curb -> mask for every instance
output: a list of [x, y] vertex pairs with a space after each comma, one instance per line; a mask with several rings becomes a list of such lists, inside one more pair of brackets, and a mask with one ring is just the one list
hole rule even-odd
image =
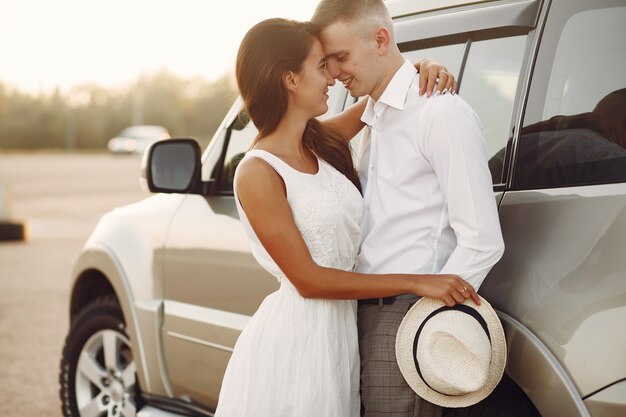
[[25, 240], [27, 235], [27, 230], [26, 226], [22, 223], [8, 222], [0, 222], [0, 241], [18, 241]]

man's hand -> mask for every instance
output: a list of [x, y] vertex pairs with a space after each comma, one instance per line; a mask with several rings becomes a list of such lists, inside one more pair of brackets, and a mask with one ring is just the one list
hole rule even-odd
[[415, 66], [420, 74], [419, 81], [420, 90], [419, 91], [420, 95], [427, 94], [427, 98], [431, 96], [435, 87], [435, 83], [437, 85], [436, 91], [442, 94], [449, 92], [455, 95], [458, 85], [454, 77], [447, 69], [447, 68], [433, 59], [426, 58], [417, 62]]

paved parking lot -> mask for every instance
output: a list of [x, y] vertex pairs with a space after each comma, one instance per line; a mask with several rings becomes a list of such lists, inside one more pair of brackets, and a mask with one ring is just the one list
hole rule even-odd
[[30, 237], [24, 242], [0, 242], [0, 416], [23, 417], [47, 416], [56, 417], [61, 415], [58, 397], [58, 363], [68, 325], [68, 300], [71, 269], [81, 247], [101, 215], [114, 207], [140, 200], [149, 194], [139, 188], [140, 158], [135, 156], [115, 156], [104, 153], [81, 154], [47, 153], [0, 153], [0, 186], [7, 187], [12, 195], [12, 218], [27, 222]]

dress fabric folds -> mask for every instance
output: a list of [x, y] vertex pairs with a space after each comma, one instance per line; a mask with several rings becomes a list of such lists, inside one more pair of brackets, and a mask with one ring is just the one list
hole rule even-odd
[[[235, 197], [242, 224], [251, 241], [252, 253], [261, 265], [279, 280], [280, 288], [266, 297], [239, 337], [224, 377], [215, 417], [358, 417], [360, 413], [359, 384], [359, 362], [356, 305], [355, 300], [332, 300], [303, 298], [261, 245], [240, 205], [235, 188]], [[318, 159], [318, 171], [315, 175], [299, 172], [272, 154], [261, 150], [251, 150], [244, 158], [258, 157], [269, 163], [284, 181], [288, 200], [295, 222], [315, 262], [321, 266], [352, 271], [360, 242], [363, 205], [360, 193], [348, 179], [323, 160]]]

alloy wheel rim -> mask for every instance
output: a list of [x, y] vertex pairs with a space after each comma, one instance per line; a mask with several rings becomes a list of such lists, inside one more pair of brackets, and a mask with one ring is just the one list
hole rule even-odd
[[135, 403], [136, 385], [136, 368], [132, 355], [128, 338], [121, 333], [112, 329], [103, 329], [93, 334], [83, 346], [78, 360], [75, 379], [75, 392], [77, 408], [81, 417], [135, 417], [137, 412]]

